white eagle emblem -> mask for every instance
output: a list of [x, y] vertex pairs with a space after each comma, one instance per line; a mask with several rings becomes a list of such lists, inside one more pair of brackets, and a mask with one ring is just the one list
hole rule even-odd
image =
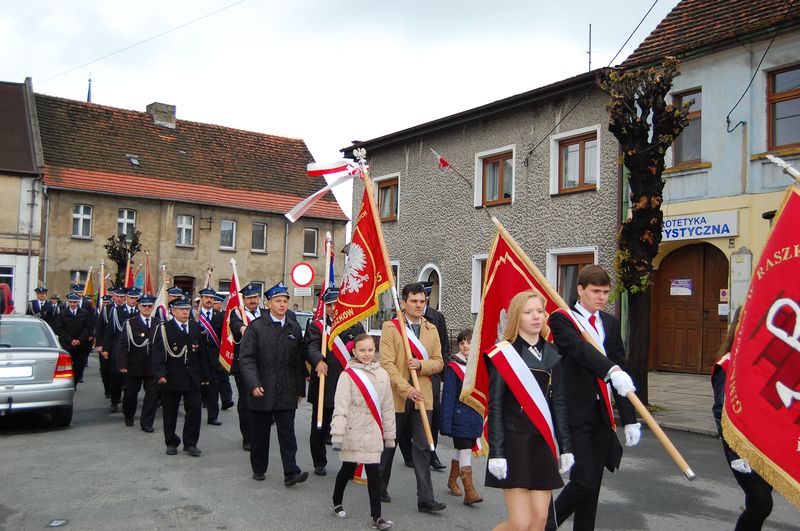
[[340, 296], [352, 292], [358, 292], [370, 278], [368, 274], [363, 272], [367, 265], [367, 259], [364, 251], [361, 246], [352, 241], [348, 256], [348, 260], [343, 273], [343, 277]]
[[504, 333], [507, 323], [507, 313], [506, 309], [502, 309], [499, 315], [497, 327], [497, 337], [494, 343], [499, 343], [503, 338]]

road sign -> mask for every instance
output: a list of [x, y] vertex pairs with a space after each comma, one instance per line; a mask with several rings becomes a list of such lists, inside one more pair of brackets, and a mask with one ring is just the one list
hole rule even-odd
[[306, 262], [299, 262], [291, 269], [291, 278], [295, 285], [299, 287], [305, 287], [311, 285], [314, 279], [315, 274], [312, 266]]

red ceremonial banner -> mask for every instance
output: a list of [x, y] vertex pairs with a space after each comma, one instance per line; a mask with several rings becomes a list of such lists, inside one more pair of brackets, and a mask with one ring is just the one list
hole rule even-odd
[[[219, 360], [221, 365], [230, 373], [234, 355], [234, 347], [233, 336], [230, 327], [230, 320], [231, 312], [239, 307], [240, 303], [239, 299], [240, 295], [235, 275], [231, 279], [229, 290], [229, 294], [224, 316], [224, 324], [221, 344], [219, 352]], [[246, 320], [246, 315], [241, 317]]]
[[722, 423], [725, 440], [741, 456], [748, 460], [755, 470], [796, 507], [800, 506], [800, 280], [800, 191], [794, 184], [787, 191], [753, 275], [749, 291], [742, 310], [731, 353]]
[[361, 209], [356, 221], [347, 261], [344, 271], [338, 299], [332, 320], [329, 338], [329, 349], [333, 348], [333, 340], [342, 332], [357, 322], [365, 319], [376, 312], [379, 307], [378, 297], [391, 286], [387, 265], [384, 261], [378, 227], [367, 193], [363, 194]]

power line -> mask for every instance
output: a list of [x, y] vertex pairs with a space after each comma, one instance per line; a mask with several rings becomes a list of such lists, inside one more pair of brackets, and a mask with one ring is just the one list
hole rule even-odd
[[138, 46], [183, 28], [204, 19], [231, 8], [246, 1], [247, 0], [239, 0], [228, 5], [167, 30], [125, 47], [88, 62], [42, 80], [37, 83], [39, 85], [75, 71], [131, 49]]

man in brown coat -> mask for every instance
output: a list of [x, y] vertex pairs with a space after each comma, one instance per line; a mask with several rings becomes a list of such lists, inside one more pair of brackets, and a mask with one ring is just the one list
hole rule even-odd
[[[426, 301], [424, 286], [418, 282], [403, 286], [401, 297], [405, 320], [405, 326], [412, 352], [412, 359], [407, 359], [398, 320], [394, 319], [383, 323], [380, 344], [381, 365], [389, 374], [395, 406], [397, 437], [401, 438], [403, 431], [410, 430], [412, 435], [412, 453], [417, 484], [418, 510], [422, 512], [433, 512], [443, 510], [447, 505], [434, 500], [430, 469], [430, 450], [424, 432], [421, 416], [416, 407], [417, 403], [424, 402], [429, 422], [433, 405], [433, 394], [430, 376], [442, 372], [443, 366], [439, 336], [435, 326], [423, 318]], [[381, 459], [381, 500], [385, 502], [391, 501], [387, 491], [395, 451], [393, 447], [384, 449]], [[411, 383], [411, 370], [417, 371], [420, 389], [416, 390]]]

